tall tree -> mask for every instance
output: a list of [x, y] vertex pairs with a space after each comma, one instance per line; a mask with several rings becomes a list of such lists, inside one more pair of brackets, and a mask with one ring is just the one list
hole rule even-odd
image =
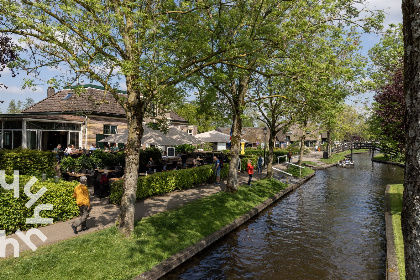
[[391, 24], [388, 29], [384, 32], [380, 41], [371, 48], [368, 52], [371, 62], [368, 68], [368, 71], [370, 75], [369, 88], [375, 91], [386, 85], [393, 77], [396, 68], [402, 67], [404, 50], [403, 41], [402, 24], [394, 25], [396, 24]]
[[420, 140], [420, 130], [419, 126], [420, 120], [420, 22], [420, 6], [417, 1], [409, 0], [402, 0], [403, 22], [404, 46], [404, 90], [406, 105], [405, 130], [406, 144], [406, 157], [404, 187], [403, 197], [402, 222], [402, 227], [404, 242], [404, 249], [406, 273], [406, 279], [420, 279], [420, 174]]
[[[12, 33], [20, 36], [31, 48], [33, 55], [23, 67], [28, 71], [37, 72], [44, 67], [57, 67], [63, 65], [71, 69], [75, 75], [70, 82], [75, 81], [82, 76], [98, 82], [105, 88], [105, 94], [111, 94], [125, 110], [128, 128], [124, 190], [118, 222], [119, 229], [125, 235], [130, 235], [134, 229], [134, 206], [137, 186], [140, 143], [143, 133], [143, 124], [152, 105], [163, 111], [168, 103], [177, 97], [176, 84], [205, 65], [215, 54], [208, 44], [210, 34], [206, 28], [202, 16], [212, 1], [149, 1], [56, 0], [16, 1], [0, 0], [0, 9], [2, 13], [0, 33]], [[119, 79], [124, 79], [127, 90], [127, 95], [117, 94]], [[182, 53], [188, 50], [188, 57]], [[217, 54], [224, 50], [216, 50]]]
[[[225, 106], [220, 106], [219, 107], [220, 103], [213, 100], [211, 101], [201, 99], [199, 98], [191, 102], [184, 102], [175, 106], [174, 111], [186, 120], [190, 123], [188, 124], [197, 125], [197, 129], [199, 133], [208, 131], [213, 130], [218, 127], [225, 126], [229, 124], [229, 116], [230, 115], [226, 114]], [[215, 97], [210, 95], [206, 95], [206, 97]]]
[[[254, 101], [249, 104], [256, 107], [259, 112], [259, 120], [265, 124], [268, 130], [269, 140], [268, 146], [267, 169], [267, 178], [273, 178], [273, 171], [272, 167], [274, 152], [274, 147], [276, 136], [279, 132], [286, 129], [293, 121], [291, 113], [293, 104], [299, 102], [297, 101], [293, 102], [292, 98], [288, 94], [288, 79], [284, 79], [283, 77], [277, 77], [273, 78], [268, 78], [266, 83], [259, 80], [254, 88], [255, 101]], [[262, 81], [266, 81], [263, 78]]]
[[370, 122], [372, 129], [376, 131], [376, 139], [379, 140], [385, 152], [390, 151], [402, 154], [404, 153], [405, 145], [404, 126], [405, 104], [403, 86], [403, 73], [402, 64], [400, 63], [395, 66], [394, 74], [391, 78], [390, 81], [377, 90], [377, 92], [374, 98], [376, 102], [373, 105]]
[[6, 112], [11, 114], [14, 113], [20, 113], [21, 111], [21, 101], [18, 101], [17, 105], [14, 99], [12, 99], [9, 103], [8, 108]]
[[[242, 119], [254, 73], [258, 73], [264, 76], [272, 76], [288, 74], [279, 61], [289, 60], [291, 65], [300, 60], [303, 54], [309, 57], [311, 52], [305, 53], [310, 48], [300, 48], [315, 38], [325, 46], [330, 38], [350, 39], [346, 42], [350, 46], [353, 42], [348, 35], [355, 32], [350, 26], [359, 18], [359, 10], [352, 8], [356, 1], [347, 0], [345, 1], [327, 1], [319, 2], [297, 1], [290, 2], [278, 1], [237, 1], [237, 6], [220, 4], [220, 12], [213, 16], [218, 36], [213, 38], [211, 45], [221, 48], [227, 45], [234, 45], [237, 56], [205, 70], [201, 74], [208, 84], [217, 89], [230, 105], [232, 116], [231, 159], [226, 191], [235, 192], [237, 188], [237, 175], [236, 168], [239, 154], [242, 124]], [[303, 64], [296, 63], [291, 75], [296, 78], [304, 74], [309, 66], [299, 67]], [[380, 20], [374, 16], [367, 22], [371, 25], [377, 25]], [[323, 47], [313, 44], [314, 49], [321, 53]], [[338, 46], [331, 44], [329, 52], [337, 54], [333, 49]], [[336, 60], [332, 59], [329, 64], [334, 65]], [[305, 83], [301, 83], [301, 87], [305, 89]], [[313, 68], [321, 65], [314, 63]], [[268, 73], [263, 71], [263, 69], [269, 69]], [[347, 74], [345, 70], [341, 74]], [[329, 74], [323, 74], [323, 78]], [[325, 37], [324, 42], [320, 39]]]

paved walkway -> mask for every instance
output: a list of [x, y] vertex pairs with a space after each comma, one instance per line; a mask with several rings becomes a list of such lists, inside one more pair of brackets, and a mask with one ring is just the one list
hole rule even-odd
[[[115, 224], [117, 216], [119, 211], [119, 207], [112, 204], [108, 204], [106, 200], [102, 200], [93, 197], [91, 200], [92, 209], [89, 217], [87, 221], [88, 230], [74, 234], [71, 225], [76, 218], [64, 222], [60, 222], [47, 226], [38, 229], [48, 238], [44, 242], [37, 237], [32, 237], [31, 240], [36, 247], [48, 245], [67, 239], [72, 238], [99, 230], [109, 227]], [[178, 207], [182, 205], [200, 198], [219, 192], [225, 188], [226, 181], [222, 181], [220, 186], [215, 186], [212, 184], [206, 184], [188, 190], [176, 191], [163, 195], [144, 199], [137, 202], [135, 206], [135, 219], [137, 220], [161, 212]], [[322, 156], [322, 152], [316, 152], [304, 156], [303, 160], [315, 162], [321, 167], [327, 165], [319, 160]], [[32, 250], [19, 238], [14, 234], [6, 237], [13, 238], [19, 242], [19, 251], [23, 251]], [[287, 183], [296, 183], [300, 179], [293, 179], [282, 176], [278, 173], [274, 172], [277, 179]], [[248, 176], [245, 171], [238, 175], [238, 184], [247, 184]], [[6, 256], [13, 256], [13, 246], [8, 245], [6, 252]], [[253, 180], [264, 178], [266, 174], [265, 170], [263, 174], [254, 173]], [[286, 163], [273, 165], [280, 169], [287, 169]], [[298, 158], [296, 156], [291, 163], [296, 163]]]
[[[92, 196], [91, 201], [92, 208], [87, 223], [88, 230], [74, 234], [71, 225], [76, 218], [62, 222], [58, 222], [48, 226], [38, 228], [47, 238], [44, 243], [37, 237], [32, 236], [31, 240], [36, 247], [46, 246], [66, 239], [72, 238], [109, 227], [115, 224], [119, 211], [119, 207], [112, 204], [108, 204], [106, 200], [101, 200]], [[225, 189], [226, 181], [222, 181], [220, 186], [216, 186], [212, 184], [207, 184], [186, 190], [176, 191], [163, 195], [144, 199], [137, 202], [135, 206], [135, 219], [138, 220], [144, 217], [150, 216], [154, 214], [178, 207], [194, 200], [205, 197]], [[31, 250], [16, 234], [12, 234], [5, 239], [13, 238], [19, 242], [19, 252]], [[244, 171], [238, 175], [238, 184], [244, 184], [248, 182], [248, 176]], [[6, 252], [6, 257], [13, 255], [13, 246], [8, 245]], [[266, 173], [258, 174], [255, 173], [252, 180], [264, 178]]]

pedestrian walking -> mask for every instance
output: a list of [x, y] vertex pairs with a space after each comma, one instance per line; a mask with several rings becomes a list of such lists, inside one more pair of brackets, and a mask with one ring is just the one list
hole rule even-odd
[[262, 173], [263, 163], [264, 165], [264, 159], [261, 154], [260, 155], [257, 162], [257, 173]]
[[221, 165], [219, 159], [215, 156], [214, 155], [215, 168], [215, 172], [216, 180], [214, 184], [215, 185], [220, 185], [220, 177]]
[[254, 172], [254, 166], [252, 166], [250, 158], [248, 161], [247, 168], [248, 176], [249, 174], [248, 186], [251, 186], [252, 175]]
[[288, 155], [288, 162], [290, 163], [292, 158], [292, 154], [291, 150], [289, 150]]
[[80, 179], [80, 185], [76, 186], [74, 190], [73, 197], [76, 198], [76, 204], [78, 205], [80, 214], [80, 219], [74, 222], [71, 226], [75, 234], [78, 234], [77, 227], [81, 225], [81, 230], [84, 231], [88, 229], [86, 225], [86, 221], [90, 212], [91, 208], [88, 189], [86, 186], [87, 181], [87, 177], [83, 175]]

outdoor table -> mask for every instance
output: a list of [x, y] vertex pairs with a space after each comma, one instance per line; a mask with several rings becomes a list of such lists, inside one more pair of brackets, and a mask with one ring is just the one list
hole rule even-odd
[[153, 170], [152, 172], [143, 173], [139, 173], [139, 176], [145, 176], [149, 175], [154, 174]]
[[116, 171], [115, 170], [101, 169], [95, 169], [100, 173], [104, 173], [106, 170], [108, 173], [112, 173]]
[[110, 178], [109, 180], [111, 183], [117, 181], [121, 180], [123, 178], [119, 177], [121, 178]]
[[91, 174], [79, 173], [66, 173], [70, 176], [68, 177], [74, 177], [79, 178], [83, 176], [88, 176]]

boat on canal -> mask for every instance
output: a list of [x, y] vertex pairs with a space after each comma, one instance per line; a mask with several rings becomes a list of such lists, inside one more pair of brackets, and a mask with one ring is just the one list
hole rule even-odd
[[348, 167], [354, 167], [354, 162], [346, 158], [346, 159], [343, 160], [338, 162], [337, 166], [345, 168]]

